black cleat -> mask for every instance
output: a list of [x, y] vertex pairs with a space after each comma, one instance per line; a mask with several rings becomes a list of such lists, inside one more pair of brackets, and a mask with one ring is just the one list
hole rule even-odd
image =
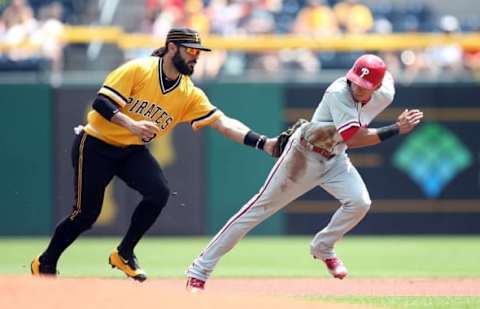
[[36, 256], [31, 263], [31, 271], [32, 275], [37, 276], [56, 276], [58, 273], [55, 266], [47, 264], [45, 264], [40, 262], [40, 256]]
[[119, 253], [117, 249], [114, 249], [111, 254], [109, 258], [109, 263], [113, 268], [117, 268], [123, 272], [129, 277], [133, 278], [135, 280], [142, 282], [146, 280], [147, 276], [143, 269], [141, 269], [137, 262], [135, 255], [128, 259], [123, 258]]

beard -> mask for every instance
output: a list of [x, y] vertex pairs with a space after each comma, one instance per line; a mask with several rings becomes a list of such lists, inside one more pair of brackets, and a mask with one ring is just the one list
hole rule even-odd
[[194, 68], [194, 64], [197, 62], [194, 60], [192, 61], [193, 65], [192, 67], [189, 66], [184, 58], [181, 56], [179, 51], [177, 51], [174, 56], [172, 60], [173, 63], [177, 71], [181, 74], [189, 76], [193, 74]]

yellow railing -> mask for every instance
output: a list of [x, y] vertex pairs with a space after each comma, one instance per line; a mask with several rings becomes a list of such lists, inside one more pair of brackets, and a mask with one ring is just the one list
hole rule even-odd
[[[344, 35], [329, 37], [290, 35], [251, 36], [231, 37], [213, 36], [204, 36], [203, 41], [205, 45], [214, 49], [219, 49], [253, 51], [264, 51], [286, 49], [304, 48], [314, 50], [337, 50], [341, 51], [356, 50], [397, 50], [421, 48], [450, 43], [456, 43], [468, 50], [480, 50], [480, 33], [464, 33], [449, 35], [426, 33], [399, 33], [387, 35], [372, 34], [362, 35]], [[126, 33], [119, 27], [79, 26], [66, 26], [62, 37], [66, 43], [86, 43], [97, 41], [112, 44], [116, 44], [122, 49], [143, 48], [156, 48], [164, 45], [164, 39], [141, 33]], [[0, 50], [9, 47], [5, 44], [0, 42]]]
[[118, 44], [119, 40], [127, 34], [120, 27], [94, 26], [68, 26], [65, 27], [63, 36], [65, 41], [68, 43], [88, 43], [94, 41], [100, 41], [105, 43]]
[[[292, 35], [250, 36], [236, 37], [208, 36], [203, 39], [205, 45], [215, 49], [239, 50], [252, 51], [261, 51], [298, 48], [305, 48], [315, 50], [398, 50], [416, 48], [424, 48], [430, 46], [451, 43], [458, 43], [466, 49], [480, 49], [480, 33], [464, 33], [447, 36], [440, 34], [429, 34], [425, 33], [407, 34], [400, 34], [382, 35], [375, 34], [361, 35], [344, 35], [332, 37], [319, 37]], [[64, 36], [67, 42], [88, 42], [97, 40], [109, 43], [116, 43], [123, 49], [140, 48], [154, 48], [163, 46], [165, 39], [152, 37], [151, 35], [139, 33], [124, 33], [121, 28], [111, 27], [67, 27]]]

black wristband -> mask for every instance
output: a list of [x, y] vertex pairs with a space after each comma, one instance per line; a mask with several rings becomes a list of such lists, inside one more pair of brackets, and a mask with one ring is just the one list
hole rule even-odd
[[257, 145], [256, 148], [260, 150], [263, 150], [267, 139], [266, 136], [262, 135], [261, 134], [260, 140], [259, 140]]
[[377, 134], [380, 140], [383, 141], [392, 137], [399, 134], [400, 132], [400, 128], [398, 124], [393, 124], [391, 125], [382, 127], [377, 129]]
[[246, 145], [262, 150], [264, 146], [266, 141], [266, 137], [255, 132], [251, 130], [245, 135], [243, 143]]

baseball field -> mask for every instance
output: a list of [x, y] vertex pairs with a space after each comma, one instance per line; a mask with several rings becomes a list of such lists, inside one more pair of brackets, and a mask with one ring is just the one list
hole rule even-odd
[[233, 308], [465, 308], [480, 308], [480, 237], [435, 236], [369, 237], [349, 236], [338, 244], [337, 251], [351, 271], [349, 277], [342, 281], [329, 277], [323, 264], [312, 259], [309, 253], [309, 237], [251, 237], [245, 239], [221, 261], [207, 285], [205, 293], [193, 295], [184, 290], [184, 271], [192, 260], [208, 242], [208, 238], [165, 237], [144, 239], [137, 248], [136, 253], [142, 266], [149, 275], [149, 280], [141, 284], [127, 279], [117, 270], [112, 270], [106, 262], [111, 250], [119, 240], [115, 238], [81, 238], [64, 254], [59, 266], [60, 278], [55, 279], [29, 277], [29, 265], [32, 257], [45, 248], [48, 238], [0, 238], [0, 248], [2, 255], [0, 266], [0, 308], [70, 308]]

